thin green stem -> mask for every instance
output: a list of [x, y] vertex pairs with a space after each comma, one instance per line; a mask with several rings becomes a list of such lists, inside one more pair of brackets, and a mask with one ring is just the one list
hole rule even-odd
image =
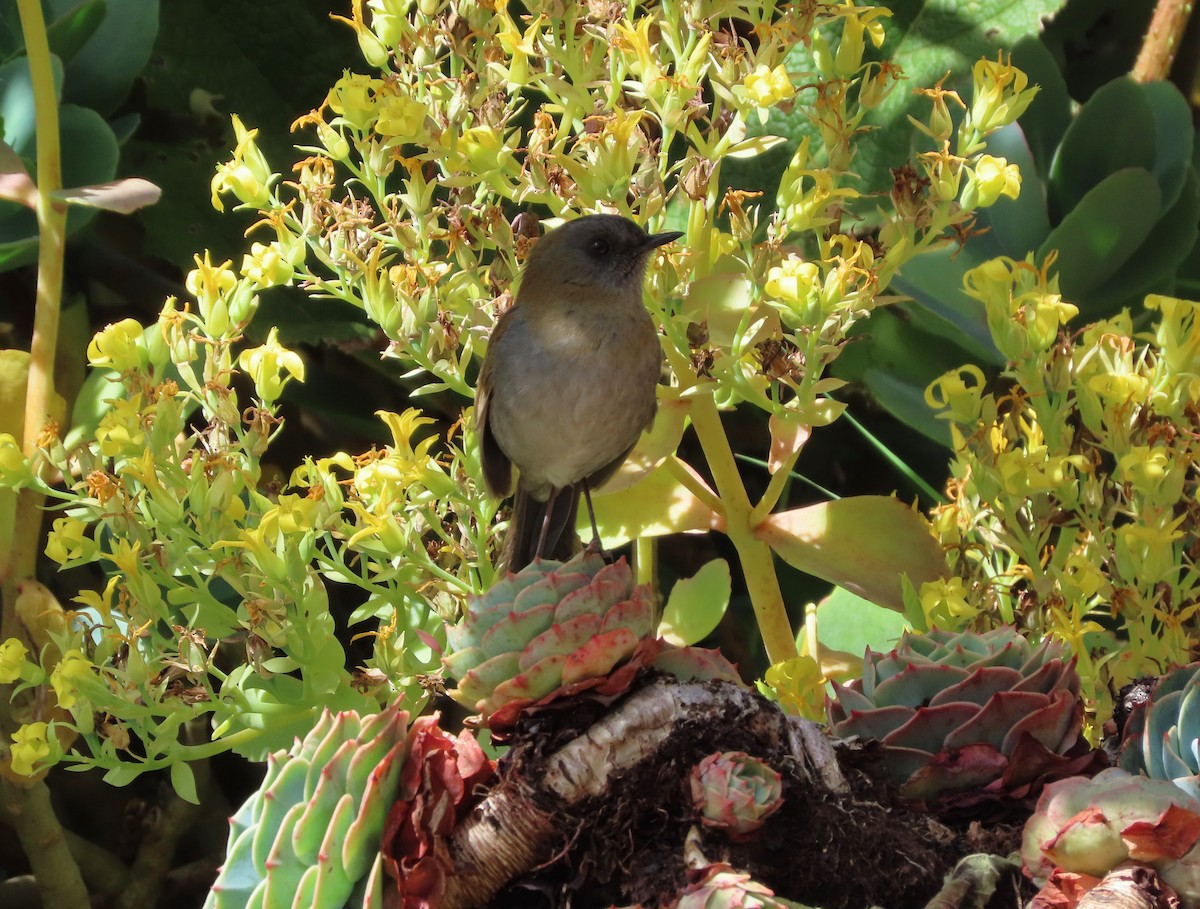
[[847, 411], [842, 414], [842, 418], [848, 421], [873, 448], [885, 457], [885, 459], [915, 487], [932, 502], [936, 504], [945, 504], [946, 500], [944, 496], [935, 489], [894, 453]]

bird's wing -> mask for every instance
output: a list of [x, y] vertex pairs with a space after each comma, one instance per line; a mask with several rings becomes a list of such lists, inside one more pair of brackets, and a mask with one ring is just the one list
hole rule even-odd
[[512, 491], [512, 463], [500, 447], [492, 431], [489, 420], [490, 388], [490, 364], [486, 359], [480, 375], [476, 391], [475, 410], [476, 429], [480, 439], [480, 458], [484, 481], [488, 491], [494, 498], [504, 498]]

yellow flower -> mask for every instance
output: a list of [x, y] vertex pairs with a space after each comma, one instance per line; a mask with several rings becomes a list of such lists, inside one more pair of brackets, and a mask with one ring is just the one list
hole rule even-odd
[[982, 59], [973, 67], [973, 100], [969, 116], [964, 123], [984, 135], [1015, 121], [1022, 115], [1038, 92], [1038, 86], [1027, 88], [1028, 80], [1025, 73], [1011, 64], [1011, 57], [1007, 61], [1001, 52], [995, 61]]
[[258, 129], [247, 130], [238, 116], [233, 114], [232, 119], [237, 141], [233, 158], [228, 162], [217, 166], [217, 171], [211, 182], [211, 201], [214, 208], [219, 211], [225, 210], [219, 195], [225, 192], [231, 192], [244, 204], [260, 209], [266, 206], [270, 199], [269, 185], [274, 175], [254, 140]]
[[773, 106], [779, 102], [794, 97], [795, 88], [783, 64], [770, 68], [760, 64], [754, 71], [746, 75], [742, 84], [745, 97], [759, 108], [767, 108]]
[[426, 106], [409, 95], [394, 89], [380, 97], [377, 108], [378, 118], [374, 125], [375, 132], [385, 137], [394, 137], [406, 142], [423, 142], [426, 137], [426, 121], [428, 113]]
[[88, 524], [78, 519], [70, 516], [55, 519], [48, 537], [45, 552], [48, 557], [62, 565], [72, 562], [89, 560], [98, 550], [97, 544], [87, 535]]
[[25, 664], [25, 658], [28, 653], [27, 647], [15, 638], [10, 638], [0, 644], [0, 684], [10, 684], [18, 679]]
[[986, 381], [984, 374], [978, 366], [968, 364], [958, 369], [949, 371], [930, 384], [925, 390], [924, 399], [929, 407], [939, 412], [938, 416], [972, 428], [978, 422], [982, 406], [982, 394]]
[[834, 61], [834, 74], [843, 77], [851, 77], [857, 72], [862, 62], [863, 53], [865, 48], [864, 35], [868, 38], [876, 49], [882, 45], [885, 35], [881, 19], [891, 15], [890, 11], [883, 7], [868, 7], [860, 10], [854, 7], [853, 0], [843, 4], [843, 8], [849, 7], [855, 11], [844, 16], [843, 30]]
[[211, 263], [209, 250], [205, 250], [203, 259], [198, 255], [194, 256], [197, 268], [189, 272], [185, 279], [185, 286], [197, 301], [200, 313], [211, 335], [219, 337], [225, 334], [229, 326], [229, 315], [226, 297], [237, 286], [237, 277], [232, 268], [232, 261], [228, 260], [215, 266]]
[[617, 46], [622, 49], [633, 53], [632, 59], [627, 57], [629, 72], [637, 78], [644, 86], [648, 86], [662, 76], [662, 72], [659, 63], [659, 56], [651, 43], [650, 30], [655, 24], [655, 18], [647, 15], [633, 25], [626, 20], [615, 24], [618, 33]]
[[105, 457], [140, 456], [145, 447], [145, 432], [142, 425], [141, 396], [137, 395], [130, 399], [120, 399], [114, 402], [112, 409], [105, 414], [96, 430], [96, 438], [101, 455]]
[[94, 609], [106, 625], [112, 621], [112, 612], [121, 577], [117, 574], [113, 574], [109, 579], [103, 592], [99, 593], [93, 590], [82, 590], [72, 601], [79, 603], [86, 608]]
[[824, 702], [825, 680], [818, 661], [811, 656], [803, 655], [771, 666], [764, 675], [764, 680], [774, 696], [786, 712], [812, 719], [825, 719]]
[[331, 18], [347, 23], [354, 28], [361, 51], [365, 59], [371, 66], [382, 68], [387, 66], [389, 57], [388, 46], [384, 44], [378, 35], [377, 21], [379, 17], [377, 13], [372, 16], [372, 29], [368, 29], [364, 22], [362, 6], [363, 0], [352, 0], [352, 20], [341, 16], [331, 15]]
[[31, 479], [33, 475], [28, 462], [15, 438], [10, 433], [0, 433], [0, 484], [7, 487], [16, 488]]
[[50, 747], [47, 737], [47, 722], [36, 722], [21, 726], [12, 736], [13, 743], [10, 747], [11, 768], [15, 774], [30, 776], [34, 774], [34, 764], [50, 756]]
[[298, 354], [281, 346], [277, 339], [277, 327], [272, 327], [264, 345], [243, 351], [238, 358], [239, 367], [248, 373], [253, 379], [262, 402], [268, 405], [278, 399], [284, 386], [291, 377], [304, 382], [305, 371], [303, 362]]
[[287, 253], [279, 241], [275, 241], [269, 244], [253, 243], [249, 254], [244, 255], [241, 270], [242, 275], [259, 288], [266, 288], [291, 282], [294, 272], [294, 268]]
[[939, 579], [921, 584], [919, 595], [922, 609], [928, 627], [936, 626], [953, 630], [964, 627], [966, 623], [979, 614], [980, 610], [968, 601], [968, 593], [961, 578], [954, 577], [947, 579]]
[[59, 705], [65, 709], [71, 709], [77, 703], [79, 691], [79, 682], [91, 681], [94, 665], [77, 649], [70, 649], [58, 662], [51, 674], [50, 682], [55, 692]]
[[88, 345], [87, 356], [90, 364], [95, 367], [108, 366], [120, 372], [144, 368], [147, 362], [142, 325], [134, 319], [125, 319], [117, 323], [110, 324], [96, 334]]
[[790, 254], [781, 264], [772, 267], [768, 272], [765, 290], [768, 295], [783, 305], [779, 307], [785, 316], [793, 316], [787, 321], [797, 321], [802, 325], [820, 327], [823, 315], [821, 305], [822, 276], [820, 267], [816, 263], [805, 261], [794, 254]]
[[977, 161], [974, 168], [968, 169], [969, 179], [963, 194], [962, 205], [964, 209], [984, 208], [993, 205], [1002, 195], [1014, 200], [1020, 195], [1021, 175], [1017, 165], [1008, 163], [1005, 158], [988, 155], [982, 155]]
[[365, 75], [355, 74], [345, 71], [341, 79], [336, 82], [327, 97], [328, 106], [346, 123], [356, 130], [365, 131], [369, 129], [378, 117], [377, 93], [383, 85], [383, 81]]

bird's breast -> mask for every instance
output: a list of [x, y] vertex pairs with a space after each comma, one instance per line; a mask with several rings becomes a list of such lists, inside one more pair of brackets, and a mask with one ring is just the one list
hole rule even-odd
[[498, 445], [520, 470], [530, 488], [546, 485], [560, 488], [576, 483], [623, 455], [653, 419], [662, 354], [654, 324], [638, 300], [636, 307], [591, 307], [564, 305], [548, 312], [538, 312], [535, 319], [514, 320], [489, 354], [492, 364], [489, 422]]

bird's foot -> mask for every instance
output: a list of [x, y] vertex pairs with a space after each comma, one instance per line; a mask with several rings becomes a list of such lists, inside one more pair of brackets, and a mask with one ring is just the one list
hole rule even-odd
[[613, 552], [603, 548], [602, 544], [598, 536], [594, 536], [584, 549], [585, 554], [590, 555], [599, 555], [606, 563], [611, 564], [615, 561], [615, 556]]

